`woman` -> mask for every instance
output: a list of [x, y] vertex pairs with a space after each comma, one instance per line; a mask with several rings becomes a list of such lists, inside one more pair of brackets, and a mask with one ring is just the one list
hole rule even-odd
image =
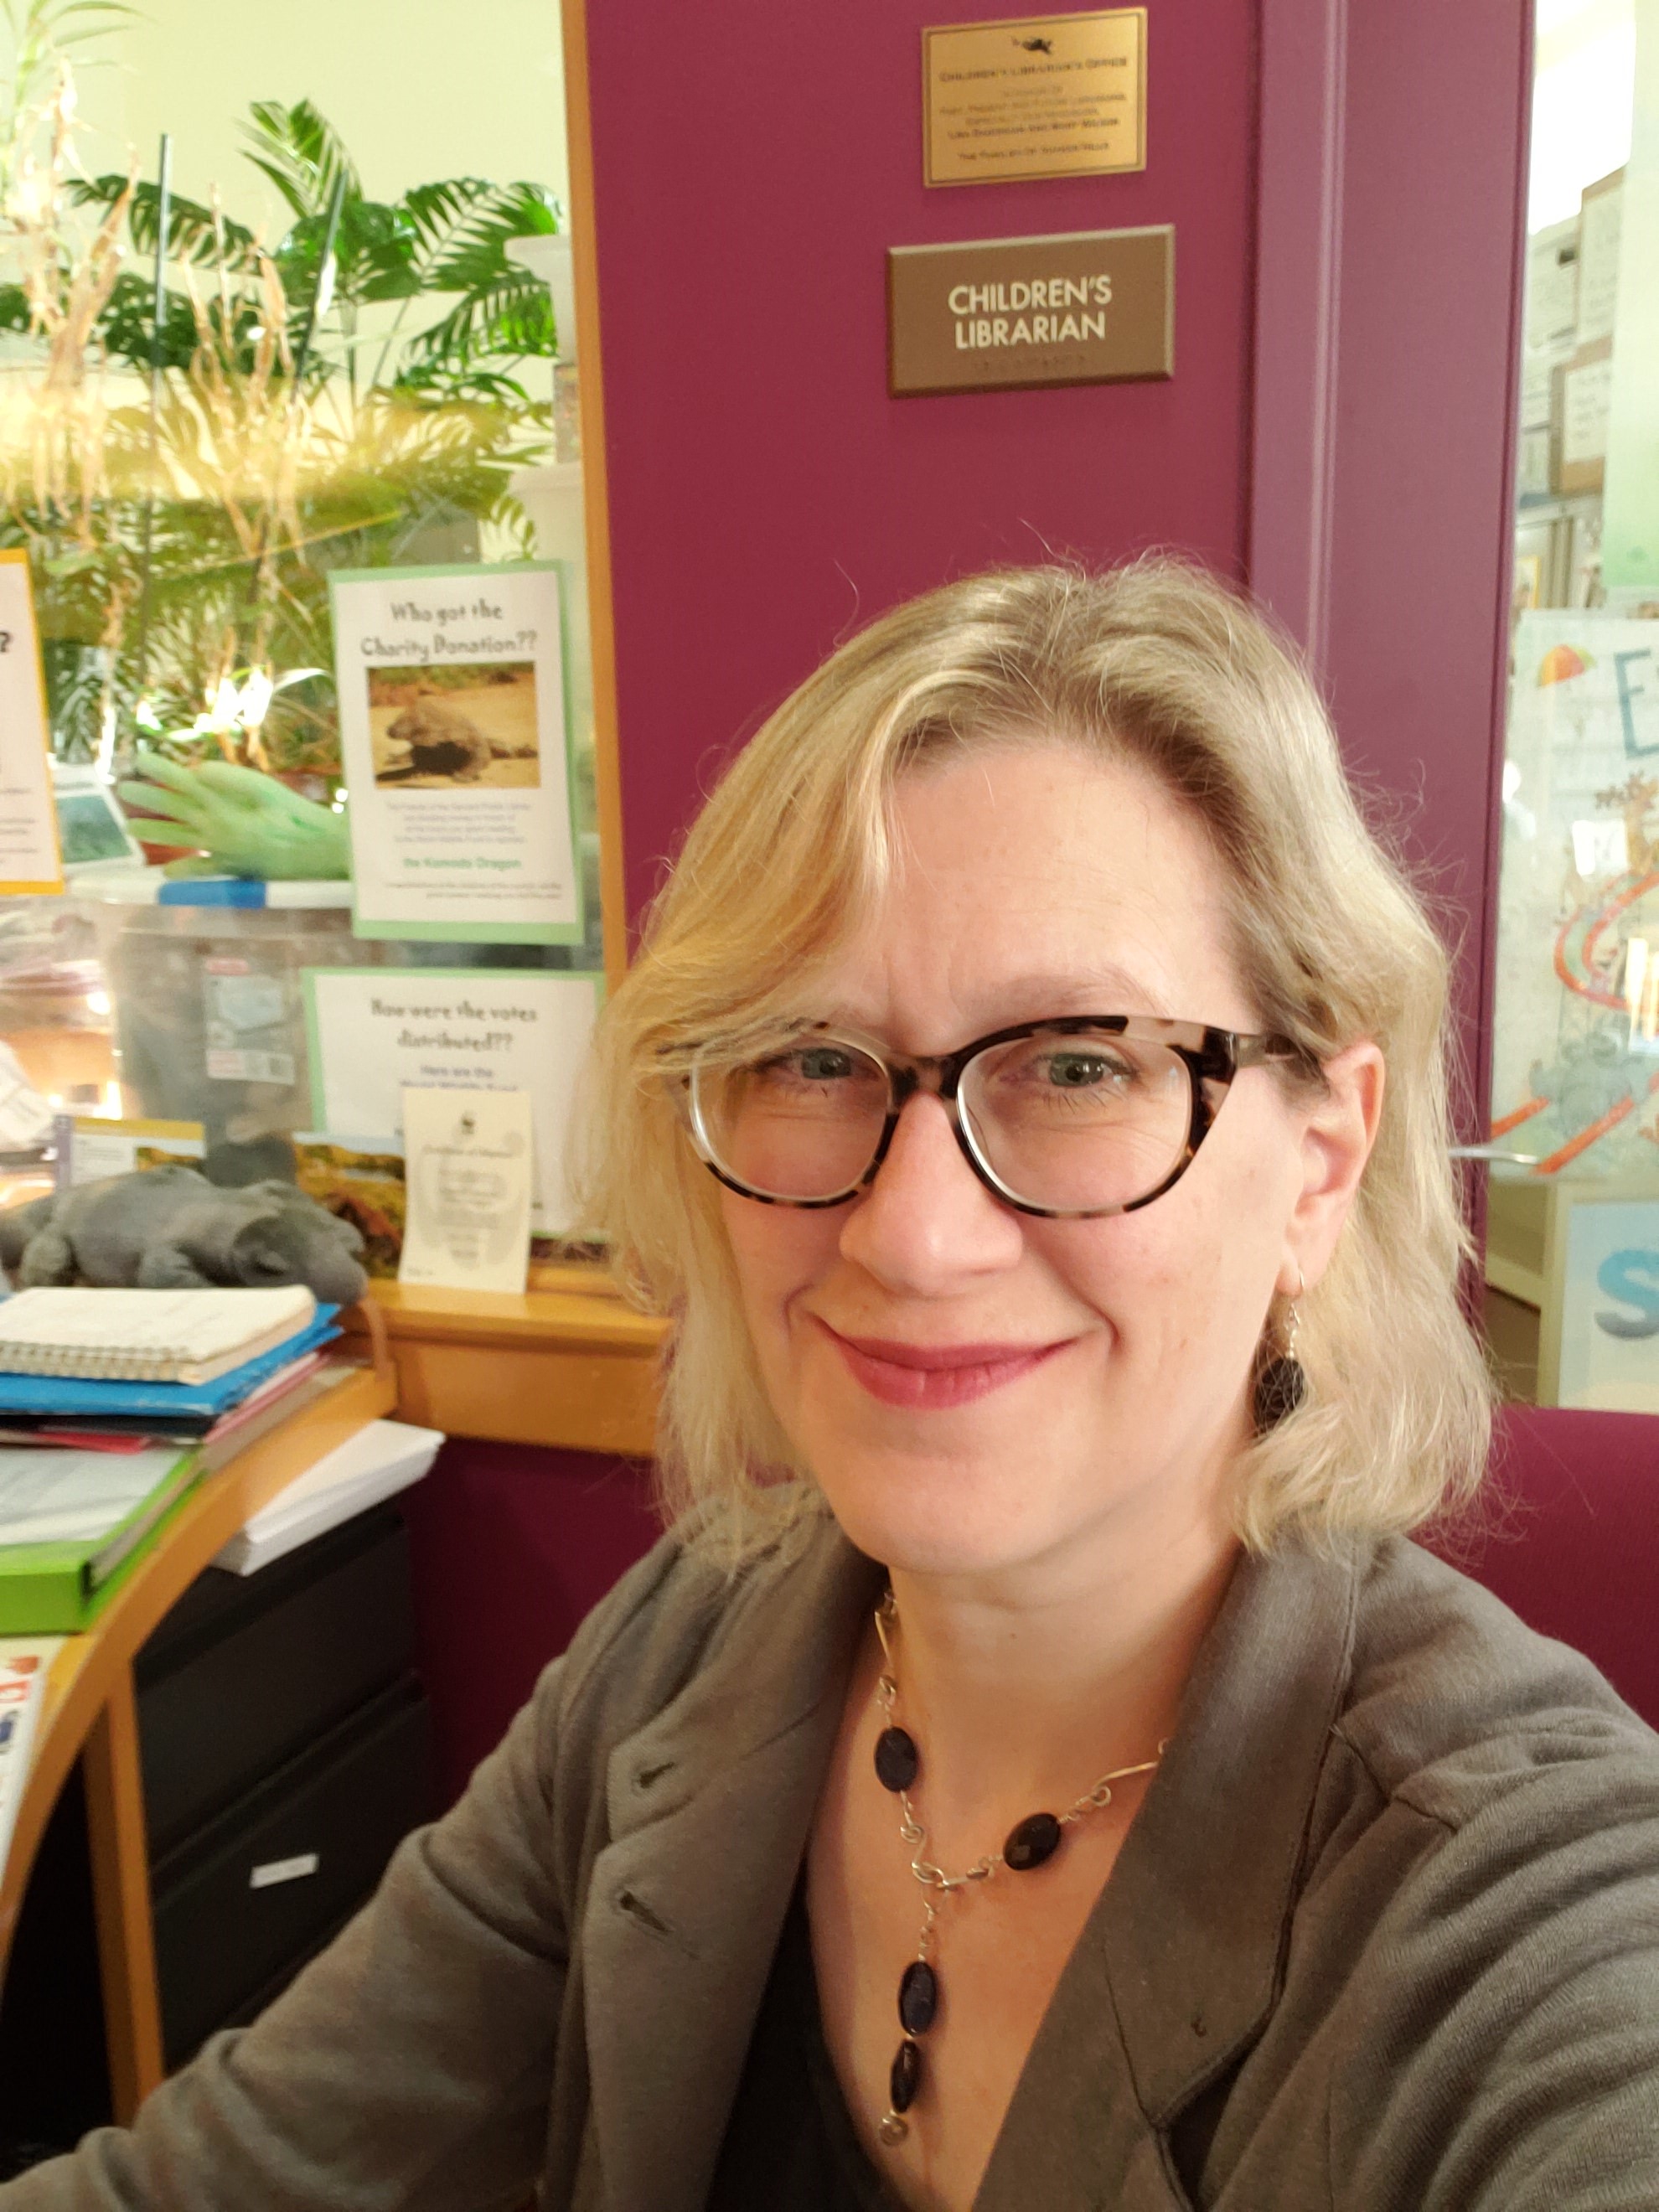
[[1613, 2208], [1659, 2202], [1659, 1747], [1592, 1671], [1398, 1535], [1474, 1486], [1488, 1434], [1485, 1377], [1455, 1303], [1463, 1239], [1446, 1152], [1443, 953], [1408, 890], [1361, 824], [1308, 682], [1244, 606], [1188, 570], [1151, 562], [1098, 581], [1054, 569], [970, 580], [895, 612], [836, 654], [738, 759], [696, 827], [604, 1030], [591, 1114], [589, 1184], [624, 1278], [677, 1323], [664, 1423], [675, 1530], [591, 1617], [454, 1814], [402, 1849], [375, 1903], [246, 2037], [218, 2039], [138, 2119], [0, 2193], [3, 2209], [512, 2207], [538, 2176], [543, 2204], [607, 2212], [873, 2207]]

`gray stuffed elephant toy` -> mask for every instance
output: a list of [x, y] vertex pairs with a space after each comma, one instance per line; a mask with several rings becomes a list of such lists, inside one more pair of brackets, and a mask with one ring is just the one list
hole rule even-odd
[[305, 1284], [321, 1304], [346, 1304], [356, 1301], [367, 1288], [360, 1234], [290, 1183], [273, 1180], [224, 1190], [184, 1165], [163, 1165], [72, 1188], [0, 1213], [0, 1261], [17, 1286], [80, 1284], [111, 1287], [271, 1286]]

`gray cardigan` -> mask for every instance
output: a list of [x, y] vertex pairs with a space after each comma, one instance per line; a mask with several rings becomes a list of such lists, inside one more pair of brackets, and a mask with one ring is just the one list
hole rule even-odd
[[[1177, 1733], [1044, 2018], [978, 2197], [981, 2212], [1214, 2206], [1261, 2212], [1602, 2212], [1659, 2206], [1659, 1743], [1578, 1656], [1532, 1635], [1487, 1594], [1410, 1544], [1391, 1540], [1330, 1562], [1297, 1553], [1242, 1563], [1195, 1668]], [[252, 2030], [222, 2036], [149, 2101], [131, 2133], [110, 2130], [0, 2191], [0, 2212], [511, 2212], [538, 2182], [547, 2212], [692, 2212], [703, 2204], [837, 1722], [849, 1659], [878, 1572], [817, 1520], [730, 1582], [671, 1537], [631, 1572], [582, 1627], [453, 1813], [403, 1844], [374, 1902]]]

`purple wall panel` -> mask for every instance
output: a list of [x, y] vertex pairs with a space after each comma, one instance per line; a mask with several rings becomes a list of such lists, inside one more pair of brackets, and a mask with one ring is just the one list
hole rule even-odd
[[1652, 1630], [1654, 1591], [1659, 1587], [1659, 1425], [1651, 1415], [1582, 1412], [1511, 1406], [1500, 1415], [1488, 1486], [1471, 1522], [1439, 1534], [1433, 1546], [1498, 1595], [1533, 1627], [1585, 1653], [1650, 1724], [1659, 1727], [1659, 1646]]
[[[933, 0], [849, 0], [811, 9], [760, 0], [589, 0], [589, 37], [625, 832], [630, 910], [637, 915], [720, 760], [851, 628], [902, 597], [984, 565], [1070, 551], [1103, 562], [1155, 543], [1178, 545], [1243, 573], [1254, 174], [1254, 7], [1236, 0], [1170, 0], [1149, 26], [1149, 168], [1137, 176], [928, 190], [921, 184], [920, 28], [941, 15]], [[1176, 374], [1172, 382], [891, 400], [885, 382], [885, 250], [891, 245], [1165, 222], [1176, 225]], [[998, 0], [965, 0], [946, 20], [1006, 14]]]
[[1386, 9], [1335, 0], [1265, 0], [1259, 306], [1250, 565], [1253, 580], [1308, 647], [1323, 680], [1350, 765], [1438, 901], [1461, 952], [1458, 992], [1465, 1054], [1474, 1078], [1470, 1126], [1484, 1120], [1505, 659], [1522, 215], [1531, 76], [1528, 0], [1398, 0]]
[[1365, 93], [1348, 104], [1342, 222], [1341, 337], [1326, 678], [1350, 761], [1360, 778], [1407, 801], [1413, 849], [1463, 935], [1462, 1001], [1484, 1119], [1496, 893], [1496, 830], [1506, 662], [1513, 478], [1511, 424], [1518, 368], [1519, 258], [1530, 55], [1526, 0], [1407, 0], [1386, 10], [1356, 7], [1349, 24], [1349, 81]]
[[583, 1616], [660, 1533], [650, 1501], [650, 1471], [636, 1462], [531, 1447], [453, 1438], [444, 1446], [430, 1474], [402, 1500], [410, 1534], [420, 1664], [434, 1703], [441, 1788], [446, 1802], [459, 1792], [474, 1765], [495, 1745], [546, 1662], [563, 1650]]

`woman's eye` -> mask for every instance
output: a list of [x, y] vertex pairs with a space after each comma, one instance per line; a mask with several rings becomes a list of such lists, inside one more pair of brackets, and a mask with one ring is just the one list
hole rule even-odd
[[1036, 1058], [1030, 1071], [1035, 1079], [1054, 1088], [1075, 1090], [1127, 1086], [1133, 1079], [1134, 1071], [1121, 1060], [1091, 1052], [1049, 1052]]
[[800, 1052], [793, 1056], [797, 1071], [803, 1079], [812, 1082], [825, 1082], [845, 1079], [853, 1073], [851, 1057], [844, 1052], [828, 1048], [813, 1048]]
[[823, 1084], [846, 1080], [855, 1073], [852, 1055], [843, 1049], [828, 1046], [807, 1046], [781, 1053], [758, 1063], [752, 1071], [757, 1079], [776, 1085]]
[[1078, 1088], [1092, 1086], [1122, 1073], [1114, 1069], [1102, 1058], [1073, 1054], [1052, 1055], [1048, 1063], [1048, 1080], [1058, 1087]]

